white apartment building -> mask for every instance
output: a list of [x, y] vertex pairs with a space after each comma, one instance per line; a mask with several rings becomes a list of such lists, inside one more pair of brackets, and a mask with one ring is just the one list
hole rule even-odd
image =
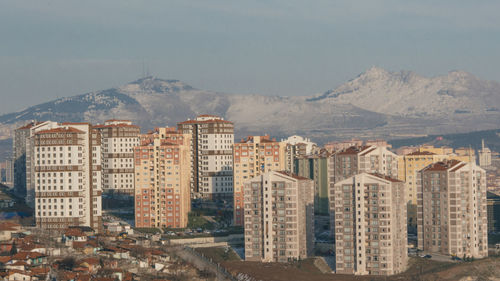
[[336, 263], [337, 273], [363, 275], [393, 275], [404, 271], [407, 266], [407, 238], [405, 190], [403, 182], [380, 174], [361, 173], [335, 183], [334, 188], [335, 227], [336, 253]]
[[190, 120], [178, 123], [178, 129], [182, 134], [191, 134], [192, 144], [191, 156], [193, 163], [191, 177], [191, 190], [193, 198], [202, 198], [212, 200], [223, 200], [232, 201], [233, 195], [233, 158], [234, 126], [232, 122], [224, 120], [222, 117], [211, 115], [200, 115], [194, 120]]
[[134, 195], [134, 147], [139, 146], [140, 142], [139, 140], [140, 128], [127, 120], [108, 120], [102, 125], [97, 125], [92, 128], [99, 130], [101, 137], [102, 165], [102, 188], [104, 192], [111, 193]]
[[88, 226], [98, 230], [102, 227], [101, 214], [101, 157], [99, 132], [93, 129], [89, 123], [64, 123], [46, 122], [31, 129], [30, 144], [31, 157], [30, 170], [30, 182], [33, 186], [35, 203], [35, 220], [38, 227], [50, 229], [63, 229], [69, 226]]

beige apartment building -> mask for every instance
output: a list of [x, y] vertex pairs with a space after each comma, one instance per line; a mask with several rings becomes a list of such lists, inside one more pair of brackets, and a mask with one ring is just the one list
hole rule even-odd
[[380, 174], [361, 173], [335, 183], [333, 191], [335, 215], [336, 265], [337, 273], [363, 275], [393, 275], [404, 271], [407, 266], [407, 237], [406, 216], [405, 191], [403, 182]]
[[105, 193], [110, 193], [134, 195], [134, 147], [139, 146], [139, 140], [140, 128], [127, 120], [108, 120], [102, 125], [97, 125], [93, 127], [100, 131], [101, 138], [102, 164], [103, 171], [102, 174], [102, 188]]
[[466, 155], [462, 151], [460, 156], [454, 152], [452, 148], [446, 147], [422, 146], [415, 151], [405, 155], [400, 155], [398, 158], [398, 172], [397, 177], [406, 183], [407, 192], [408, 214], [408, 224], [411, 226], [416, 226], [417, 198], [417, 180], [419, 171], [431, 164], [437, 162], [449, 159], [453, 159], [466, 162], [470, 160], [475, 161], [472, 154]]
[[191, 134], [191, 158], [193, 164], [191, 168], [191, 190], [193, 198], [201, 198], [211, 200], [233, 200], [233, 156], [234, 126], [232, 122], [224, 120], [222, 117], [211, 115], [200, 115], [193, 120], [189, 120], [178, 123], [178, 129], [182, 134]]
[[187, 226], [188, 220], [188, 214], [191, 207], [190, 192], [191, 159], [190, 155], [191, 139], [191, 134], [183, 134], [173, 128], [158, 128], [154, 131], [140, 136], [142, 144], [134, 149], [135, 179], [135, 227], [160, 227], [183, 228]]
[[375, 146], [351, 146], [351, 147], [335, 152], [328, 159], [329, 191], [330, 217], [331, 221], [330, 224], [333, 234], [335, 225], [334, 220], [335, 216], [334, 199], [334, 185], [338, 182], [345, 179], [364, 172], [369, 173], [376, 173], [390, 176], [395, 178], [397, 174], [397, 155], [390, 151], [384, 146], [379, 147]]
[[314, 191], [313, 181], [284, 171], [269, 171], [245, 182], [244, 194], [245, 206], [245, 233], [245, 260], [250, 261], [275, 262], [284, 262], [306, 258], [312, 255], [314, 246], [314, 224], [313, 197]]
[[418, 192], [417, 210], [418, 248], [426, 252], [431, 253], [479, 258], [486, 257], [488, 253], [487, 220], [487, 202], [486, 175], [485, 171], [474, 163], [468, 163], [456, 160], [445, 160], [428, 166], [420, 172], [417, 180]]
[[98, 131], [93, 129], [89, 123], [66, 123], [44, 122], [31, 128], [29, 141], [30, 161], [29, 166], [30, 174], [29, 183], [33, 185], [35, 208], [35, 219], [37, 227], [60, 230], [72, 226], [89, 226], [97, 231], [102, 227], [101, 212], [101, 155], [100, 151], [101, 139]]
[[285, 170], [285, 151], [287, 144], [283, 142], [279, 142], [267, 136], [250, 136], [234, 144], [233, 153], [233, 165], [234, 207], [234, 225], [243, 226], [244, 210], [244, 182], [245, 182], [264, 173], [271, 171]]

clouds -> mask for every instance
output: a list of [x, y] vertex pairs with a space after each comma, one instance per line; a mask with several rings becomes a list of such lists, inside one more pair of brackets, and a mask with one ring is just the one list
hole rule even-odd
[[[75, 94], [75, 91], [104, 88], [135, 79], [144, 58], [156, 76], [183, 80], [201, 88], [228, 92], [291, 95], [318, 93], [331, 88], [363, 71], [367, 67], [377, 65], [393, 70], [410, 69], [426, 75], [444, 73], [451, 69], [465, 69], [483, 78], [497, 79], [500, 73], [496, 68], [500, 61], [497, 50], [500, 45], [500, 18], [496, 14], [500, 7], [500, 1], [430, 0], [411, 1], [389, 0], [343, 1], [327, 0], [304, 1], [294, 0], [256, 0], [250, 1], [208, 0], [157, 0], [139, 1], [127, 0], [85, 1], [63, 0], [0, 0], [0, 57], [0, 94], [11, 95], [11, 105], [0, 105], [0, 112], [24, 105], [27, 101], [15, 98], [37, 90], [41, 98], [52, 98], [57, 91], [58, 95]], [[50, 84], [59, 85], [51, 90]]]

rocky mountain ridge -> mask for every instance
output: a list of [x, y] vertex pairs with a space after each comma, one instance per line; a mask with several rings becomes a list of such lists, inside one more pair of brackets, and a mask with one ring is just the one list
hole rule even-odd
[[58, 99], [9, 114], [0, 115], [0, 140], [11, 137], [13, 129], [31, 120], [85, 121], [97, 124], [111, 118], [130, 119], [146, 130], [156, 126], [175, 126], [177, 122], [186, 120], [200, 114], [216, 114], [234, 122], [238, 138], [248, 134], [270, 134], [277, 137], [283, 137], [292, 134], [308, 135], [318, 142], [348, 137], [382, 138], [395, 138], [437, 133], [454, 133], [485, 129], [496, 129], [500, 127], [500, 83], [481, 80], [471, 74], [461, 71], [454, 71], [442, 76], [427, 78], [410, 71], [391, 72], [374, 67], [336, 88], [317, 95], [292, 97], [230, 94], [197, 89], [178, 80], [165, 80], [152, 77], [146, 77], [127, 84], [121, 87]]

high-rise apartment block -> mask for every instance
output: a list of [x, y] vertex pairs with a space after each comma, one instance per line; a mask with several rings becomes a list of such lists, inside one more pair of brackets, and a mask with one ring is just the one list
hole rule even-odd
[[333, 191], [333, 201], [335, 212], [336, 265], [337, 273], [363, 275], [393, 275], [404, 271], [407, 266], [407, 241], [405, 191], [403, 182], [380, 174], [360, 173], [349, 178], [336, 182]]
[[415, 151], [408, 154], [399, 156], [398, 159], [398, 178], [406, 183], [407, 192], [408, 214], [408, 224], [411, 226], [416, 226], [417, 208], [417, 182], [419, 171], [431, 164], [440, 161], [453, 159], [466, 162], [473, 158], [468, 155], [459, 155], [455, 153], [452, 148], [446, 147], [422, 146]]
[[234, 185], [234, 225], [243, 226], [244, 208], [244, 183], [248, 180], [270, 171], [285, 170], [285, 155], [286, 143], [276, 141], [276, 139], [272, 139], [268, 136], [250, 136], [238, 143], [234, 143], [233, 163], [234, 161], [233, 173]]
[[102, 188], [104, 192], [133, 195], [134, 193], [134, 147], [139, 146], [139, 140], [140, 128], [127, 120], [108, 120], [102, 125], [97, 125], [93, 127], [100, 131], [102, 149]]
[[270, 171], [245, 182], [244, 192], [245, 212], [244, 218], [245, 238], [245, 259], [249, 261], [278, 262], [284, 262], [306, 258], [312, 254], [314, 245], [313, 181], [287, 172]]
[[188, 213], [191, 207], [190, 200], [190, 185], [191, 163], [190, 151], [191, 145], [191, 135], [181, 133], [173, 128], [157, 128], [155, 131], [141, 136], [141, 145], [135, 148], [134, 152], [135, 164], [135, 227], [162, 227], [183, 228], [187, 226], [188, 220]]
[[14, 173], [13, 177], [15, 193], [21, 196], [26, 196], [27, 188], [27, 173], [26, 169], [27, 153], [26, 149], [27, 141], [30, 136], [30, 129], [38, 123], [33, 121], [19, 128], [14, 131], [13, 146], [13, 157]]
[[292, 172], [296, 170], [295, 165], [295, 160], [302, 157], [313, 154], [317, 148], [317, 145], [307, 138], [304, 138], [300, 136], [295, 135], [281, 141], [286, 144], [285, 168], [286, 171]]
[[100, 146], [101, 139], [98, 131], [93, 129], [89, 123], [64, 123], [46, 122], [31, 128], [31, 134], [29, 147], [31, 152], [30, 161], [30, 183], [33, 184], [35, 204], [35, 220], [38, 227], [50, 229], [63, 229], [69, 226], [89, 226], [98, 231], [102, 225], [101, 216], [101, 157]]
[[191, 135], [191, 158], [193, 164], [191, 168], [191, 190], [193, 198], [202, 198], [212, 200], [233, 200], [233, 157], [234, 127], [233, 123], [225, 120], [221, 117], [210, 115], [200, 115], [194, 120], [190, 120], [178, 123], [178, 128], [181, 133]]
[[314, 206], [315, 214], [325, 215], [329, 215], [328, 189], [329, 191], [328, 178], [328, 162], [329, 154], [326, 150], [322, 152], [324, 153], [300, 157], [295, 160], [295, 169], [294, 174], [314, 180], [314, 197], [315, 195]]
[[[374, 146], [354, 146], [341, 150], [334, 153], [329, 157], [328, 162], [329, 186], [330, 218], [334, 220], [335, 216], [334, 199], [334, 185], [340, 181], [363, 172], [370, 173], [376, 173], [386, 175], [392, 177], [396, 177], [397, 173], [397, 155], [390, 151], [384, 146], [380, 147]], [[335, 223], [331, 220], [331, 227], [333, 231]]]
[[492, 163], [492, 155], [491, 150], [487, 147], [485, 147], [484, 138], [482, 141], [482, 147], [480, 151], [479, 149], [479, 165], [482, 167], [490, 167]]
[[474, 163], [467, 163], [456, 160], [449, 160], [431, 164], [422, 170], [419, 174], [417, 181], [418, 190], [417, 197], [418, 248], [424, 252], [479, 258], [488, 256], [486, 177], [485, 171]]

